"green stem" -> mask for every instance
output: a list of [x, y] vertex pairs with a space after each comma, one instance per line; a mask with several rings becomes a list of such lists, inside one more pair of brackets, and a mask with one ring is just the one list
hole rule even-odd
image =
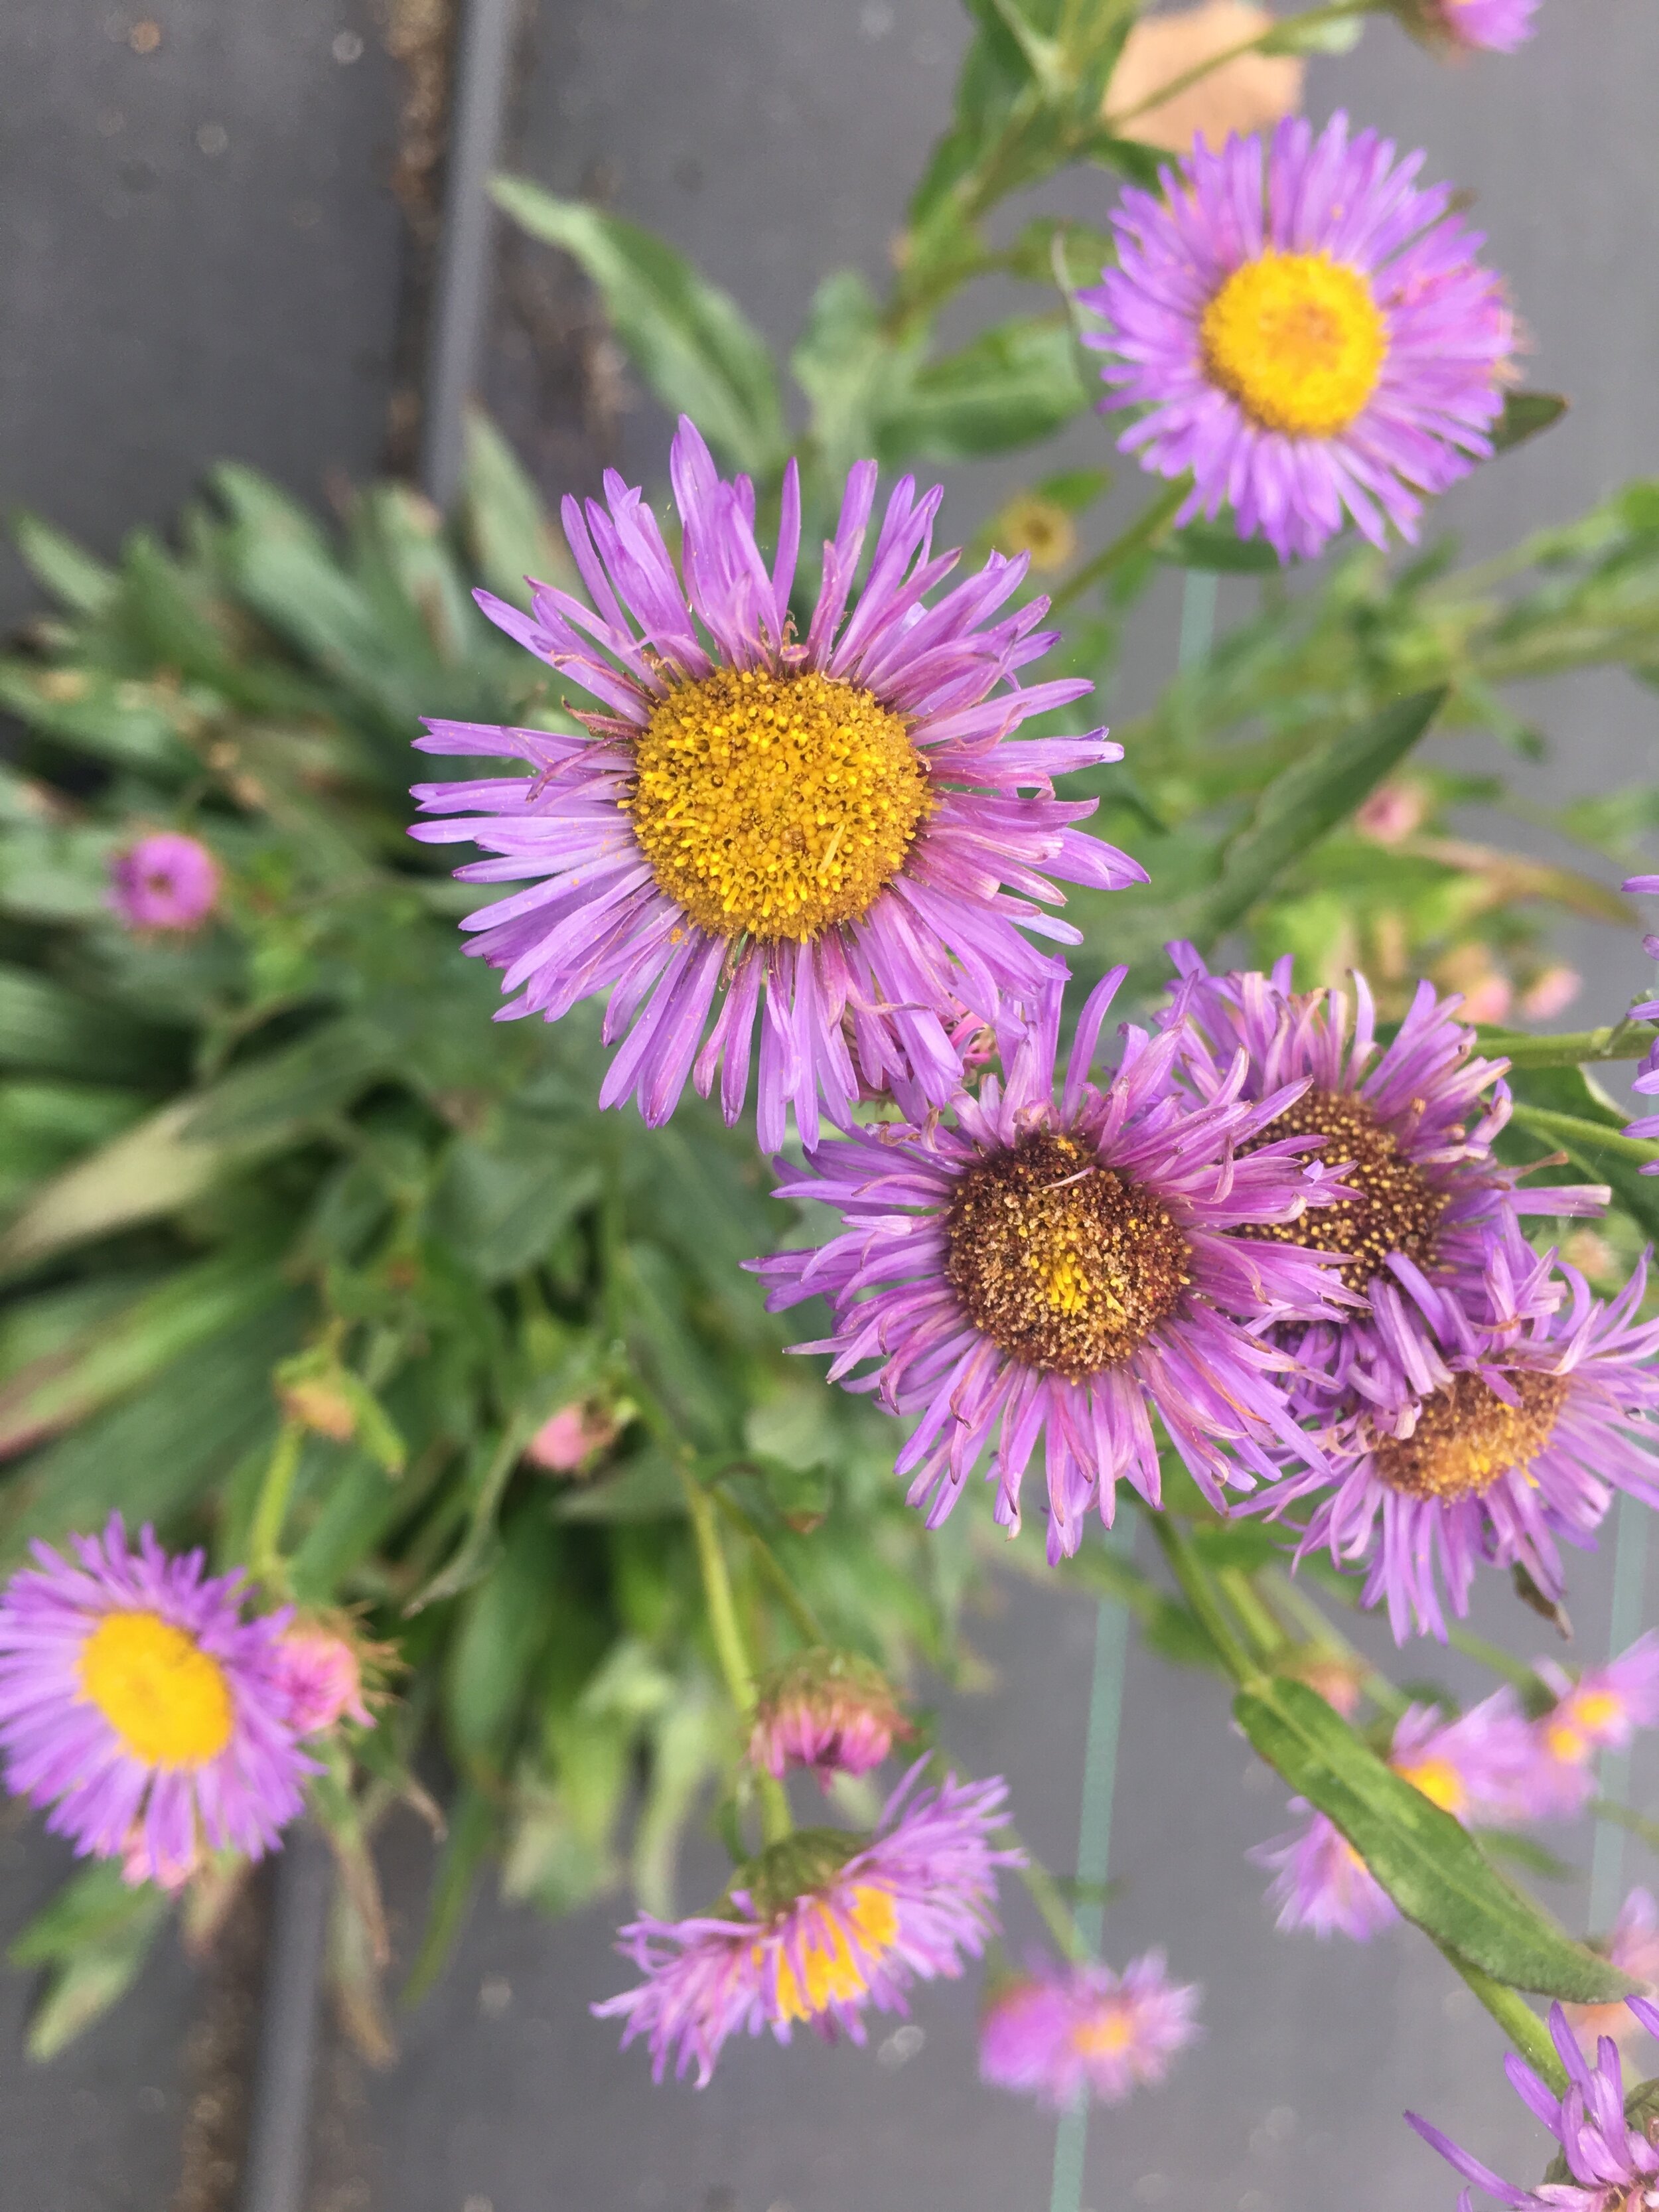
[[1386, 1677], [1373, 1668], [1363, 1653], [1335, 1627], [1291, 1577], [1271, 1568], [1267, 1572], [1272, 1599], [1280, 1613], [1304, 1631], [1311, 1641], [1341, 1658], [1356, 1662], [1363, 1673], [1364, 1692], [1381, 1711], [1397, 1718], [1407, 1710], [1411, 1701]]
[[[713, 1498], [688, 1468], [681, 1468], [681, 1479], [694, 1533], [711, 1632], [726, 1688], [741, 1721], [747, 1723], [757, 1705], [754, 1676], [744, 1644], [729, 1574], [720, 1540]], [[765, 1772], [757, 1772], [755, 1780], [764, 1842], [769, 1844], [782, 1840], [793, 1828], [783, 1784]]]
[[720, 1508], [751, 1547], [757, 1561], [796, 1627], [810, 1646], [827, 1645], [830, 1641], [809, 1605], [799, 1594], [778, 1558], [749, 1515], [723, 1489], [716, 1486], [712, 1493]]
[[248, 1548], [250, 1570], [259, 1581], [279, 1591], [286, 1589], [287, 1577], [280, 1546], [307, 1431], [301, 1421], [284, 1420], [261, 1482], [249, 1528]]
[[1544, 2023], [1518, 1992], [1500, 1983], [1442, 1943], [1437, 1947], [1507, 2036], [1517, 2051], [1559, 2097], [1565, 2094], [1569, 2080]]
[[1267, 29], [1221, 51], [1158, 86], [1128, 109], [1106, 114], [1103, 119], [1107, 131], [1121, 135], [1124, 125], [1175, 98], [1215, 70], [1237, 59], [1269, 46], [1284, 51], [1286, 33], [1322, 27], [1371, 12], [1375, 0], [1333, 0], [1333, 3], [1272, 23]]
[[1068, 1960], [1083, 1963], [1091, 1956], [1073, 1911], [1054, 1876], [1036, 1857], [1014, 1831], [1006, 1831], [1006, 1840], [1016, 1848], [1026, 1850], [1026, 1863], [1020, 1871], [1021, 1879], [1056, 1945]]
[[1220, 1589], [1239, 1620], [1259, 1660], [1269, 1661], [1283, 1649], [1285, 1641], [1281, 1628], [1255, 1589], [1249, 1576], [1241, 1568], [1235, 1566], [1220, 1569], [1216, 1578]]
[[1659, 1024], [1626, 1018], [1616, 1024], [1589, 1031], [1540, 1036], [1486, 1032], [1480, 1037], [1481, 1046], [1508, 1059], [1513, 1067], [1522, 1068], [1564, 1067], [1640, 1058], [1659, 1037]]
[[1644, 1816], [1614, 1800], [1598, 1797], [1585, 1808], [1590, 1816], [1614, 1823], [1645, 1843], [1650, 1850], [1659, 1852], [1659, 1823]]
[[1190, 486], [1185, 477], [1152, 500], [1121, 535], [1093, 556], [1056, 589], [1050, 600], [1050, 612], [1056, 611], [1101, 581], [1136, 555], [1148, 549], [1165, 531], [1188, 495]]
[[1173, 1516], [1161, 1510], [1147, 1508], [1146, 1518], [1179, 1589], [1230, 1673], [1242, 1684], [1255, 1680], [1261, 1670], [1237, 1639], [1194, 1547]]
[[1448, 1630], [1450, 1645], [1512, 1684], [1529, 1700], [1542, 1705], [1553, 1702], [1554, 1694], [1534, 1669], [1492, 1643], [1455, 1624]]

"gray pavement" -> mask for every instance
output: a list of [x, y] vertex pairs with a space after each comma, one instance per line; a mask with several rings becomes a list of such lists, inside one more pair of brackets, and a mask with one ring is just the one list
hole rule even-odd
[[[35, 504], [106, 549], [131, 521], [164, 521], [208, 458], [234, 453], [316, 497], [330, 469], [373, 466], [385, 432], [404, 245], [389, 191], [398, 88], [359, 0], [155, 0], [118, 9], [10, 0], [0, 35], [0, 501]], [[446, 1981], [406, 2026], [400, 2063], [372, 2081], [337, 2066], [331, 2151], [315, 2212], [1015, 2212], [1045, 2205], [1054, 2130], [1040, 2116], [974, 2085], [970, 1993], [934, 1988], [917, 2002], [921, 2045], [876, 2033], [870, 2052], [747, 2045], [729, 2053], [711, 2090], [653, 2089], [639, 2052], [619, 2058], [586, 2002], [619, 1985], [604, 1911], [555, 1925], [482, 1898]], [[1228, 1729], [1218, 1689], [1136, 1654], [1129, 1667], [1107, 1949], [1118, 1960], [1154, 1941], [1206, 1987], [1207, 2041], [1168, 2087], [1094, 2124], [1085, 2200], [1092, 2211], [1394, 2212], [1451, 2203], [1447, 2180], [1397, 2117], [1422, 2104], [1493, 2160], [1531, 2170], [1538, 2142], [1501, 2084], [1498, 2039], [1420, 1941], [1397, 1935], [1365, 1953], [1275, 1936], [1243, 1851], [1282, 1825], [1281, 1796]], [[963, 26], [952, 0], [543, 0], [528, 15], [514, 85], [513, 163], [661, 228], [785, 339], [823, 268], [850, 258], [877, 275], [907, 186], [943, 116]], [[1442, 70], [1389, 30], [1372, 28], [1357, 58], [1315, 70], [1310, 106], [1349, 106], [1430, 149], [1431, 169], [1469, 183], [1535, 339], [1530, 377], [1575, 397], [1565, 426], [1451, 495], [1443, 514], [1479, 549], [1574, 511], [1630, 471], [1659, 469], [1658, 295], [1648, 280], [1659, 186], [1648, 107], [1659, 70], [1659, 18], [1649, 0], [1545, 0], [1543, 36], [1517, 60]], [[46, 2071], [21, 2061], [21, 1980], [0, 1977], [0, 2212], [92, 2212], [164, 2205], [176, 2174], [184, 2092], [179, 2051], [200, 1984], [170, 1948], [125, 2007]], [[601, 458], [660, 479], [662, 424], [613, 374], [579, 287], [539, 253], [507, 244], [486, 390], [552, 491], [591, 484]], [[1074, 1849], [1092, 1608], [1012, 1583], [975, 1638], [1003, 1673], [999, 1695], [952, 1711], [951, 1737], [969, 1767], [1006, 1771], [1033, 1841], [1061, 1867]], [[1652, 765], [1653, 700], [1615, 678], [1542, 687], [1534, 708], [1559, 739], [1558, 762], [1533, 773], [1536, 793], [1627, 780]], [[58, 1853], [27, 1828], [0, 1837], [0, 1931], [15, 1929], [55, 1876]], [[1110, 711], [1131, 710], [1174, 659], [1175, 585], [1150, 602]], [[1586, 940], [1586, 1015], [1613, 1010], [1646, 975], [1633, 942]], [[387, 1875], [407, 1948], [430, 1864], [412, 1828], [388, 1838]], [[1574, 1610], [1589, 1650], [1606, 1633], [1606, 1559], [1576, 1571]], [[966, 528], [1013, 479], [991, 465], [952, 480], [955, 525]], [[1494, 1595], [1486, 1626], [1524, 1650], [1531, 1624]], [[1097, 455], [1103, 433], [1083, 424], [1039, 468]], [[1068, 184], [1066, 204], [1099, 218], [1105, 185]], [[693, 1854], [688, 1903], [718, 1879], [712, 1857]], [[0, 605], [25, 604], [21, 578], [0, 569]]]

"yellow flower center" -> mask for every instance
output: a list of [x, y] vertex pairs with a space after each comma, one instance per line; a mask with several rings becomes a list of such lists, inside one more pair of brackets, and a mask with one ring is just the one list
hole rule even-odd
[[636, 781], [624, 805], [659, 887], [711, 934], [806, 940], [835, 925], [859, 920], [898, 871], [932, 803], [927, 768], [900, 719], [860, 687], [814, 672], [787, 678], [766, 671], [726, 671], [670, 690], [635, 743]]
[[1070, 1135], [1039, 1129], [969, 1171], [958, 1187], [951, 1212], [946, 1273], [975, 1327], [1018, 1361], [1077, 1379], [1127, 1359], [1176, 1304], [1188, 1279], [1189, 1250], [1184, 1236], [1158, 1200], [1097, 1162], [1091, 1151]]
[[1451, 1761], [1443, 1758], [1430, 1756], [1417, 1761], [1398, 1765], [1395, 1771], [1438, 1808], [1456, 1818], [1462, 1818], [1469, 1801], [1462, 1776]]
[[[825, 1904], [811, 1907], [808, 1930], [799, 1944], [800, 1977], [781, 1947], [778, 1953], [775, 2000], [780, 2020], [805, 2021], [823, 2012], [832, 2001], [850, 2002], [863, 1995], [869, 1985], [864, 1965], [854, 1950], [839, 1917]], [[857, 1933], [863, 1950], [872, 1964], [892, 1948], [898, 1936], [898, 1915], [890, 1893], [872, 1885], [857, 1885], [844, 1911]]]
[[1229, 276], [1206, 307], [1200, 323], [1200, 343], [1209, 374], [1261, 428], [1300, 436], [1331, 436], [1357, 418], [1376, 388], [1389, 347], [1387, 327], [1364, 274], [1324, 254], [1267, 252]]
[[1102, 2057], [1117, 2056], [1127, 2049], [1133, 2040], [1133, 2021], [1128, 2008], [1118, 2005], [1075, 2029], [1073, 2038], [1073, 2047], [1084, 2057]]
[[223, 1669], [185, 1631], [145, 1610], [108, 1613], [88, 1638], [80, 1658], [81, 1690], [110, 1723], [130, 1755], [146, 1764], [168, 1769], [192, 1769], [204, 1765], [221, 1753], [231, 1738], [234, 1708]]
[[1546, 1742], [1553, 1758], [1574, 1765], [1585, 1760], [1611, 1725], [1623, 1718], [1624, 1701], [1607, 1690], [1570, 1694], [1545, 1725]]
[[1380, 1437], [1374, 1447], [1377, 1476], [1389, 1487], [1406, 1496], [1452, 1502], [1482, 1494], [1512, 1470], [1526, 1474], [1534, 1458], [1547, 1445], [1568, 1390], [1565, 1377], [1542, 1374], [1516, 1374], [1508, 1377], [1518, 1401], [1510, 1405], [1477, 1376], [1463, 1373], [1422, 1404], [1414, 1433], [1408, 1438]]

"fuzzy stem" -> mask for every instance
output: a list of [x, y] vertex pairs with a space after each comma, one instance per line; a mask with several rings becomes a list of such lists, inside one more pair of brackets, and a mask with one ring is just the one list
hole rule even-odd
[[[681, 1479], [694, 1533], [712, 1637], [728, 1692], [742, 1722], [748, 1723], [757, 1705], [754, 1676], [744, 1643], [726, 1559], [720, 1546], [714, 1500], [696, 1477], [683, 1467]], [[757, 1771], [755, 1782], [764, 1841], [770, 1845], [791, 1833], [793, 1825], [783, 1785], [769, 1774]]]
[[261, 1482], [249, 1528], [248, 1552], [250, 1570], [263, 1583], [276, 1589], [286, 1589], [287, 1574], [279, 1548], [307, 1431], [304, 1423], [291, 1419], [283, 1421]]
[[1617, 1023], [1590, 1031], [1549, 1035], [1483, 1034], [1480, 1040], [1482, 1048], [1503, 1054], [1513, 1066], [1522, 1068], [1565, 1067], [1641, 1058], [1659, 1036], [1659, 1025], [1627, 1018]]
[[1558, 2097], [1565, 2094], [1569, 2080], [1544, 2023], [1518, 1992], [1499, 1982], [1443, 1944], [1437, 1947], [1501, 2028], [1521, 2056], [1540, 2076]]

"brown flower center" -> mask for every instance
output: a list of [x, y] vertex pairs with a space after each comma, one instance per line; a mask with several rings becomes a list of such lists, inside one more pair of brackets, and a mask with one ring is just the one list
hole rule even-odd
[[1401, 1252], [1421, 1269], [1433, 1264], [1436, 1231], [1446, 1201], [1376, 1118], [1367, 1103], [1354, 1094], [1310, 1088], [1243, 1151], [1292, 1135], [1318, 1133], [1328, 1139], [1321, 1158], [1330, 1165], [1348, 1162], [1340, 1179], [1358, 1195], [1333, 1205], [1310, 1208], [1294, 1222], [1249, 1225], [1238, 1230], [1243, 1236], [1344, 1255], [1342, 1279], [1350, 1291], [1362, 1291], [1385, 1267], [1390, 1253]]
[[1190, 1255], [1187, 1241], [1158, 1199], [1099, 1163], [1090, 1149], [1070, 1135], [1040, 1129], [968, 1172], [959, 1185], [949, 1215], [946, 1273], [975, 1327], [1019, 1363], [1075, 1380], [1125, 1361], [1174, 1309], [1188, 1280]]
[[1403, 1495], [1451, 1502], [1483, 1494], [1511, 1469], [1524, 1474], [1550, 1439], [1568, 1391], [1566, 1378], [1552, 1374], [1516, 1373], [1508, 1377], [1518, 1401], [1511, 1406], [1476, 1375], [1463, 1373], [1422, 1404], [1414, 1433], [1408, 1438], [1380, 1437], [1373, 1449], [1377, 1477], [1389, 1488]]

